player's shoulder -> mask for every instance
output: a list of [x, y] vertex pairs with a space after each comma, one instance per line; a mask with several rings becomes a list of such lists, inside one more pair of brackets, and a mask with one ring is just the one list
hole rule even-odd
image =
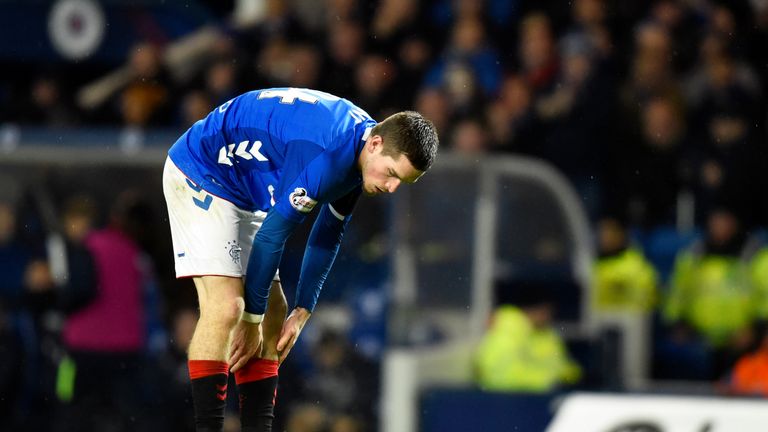
[[[310, 140], [330, 151], [355, 139], [361, 125], [368, 125], [375, 122], [368, 113], [350, 101], [335, 95], [315, 89], [284, 87], [253, 90], [238, 96], [232, 104], [238, 109], [237, 117], [243, 120], [233, 123], [267, 122], [289, 136]], [[289, 129], [283, 127], [287, 124], [291, 124]]]
[[356, 122], [371, 119], [370, 115], [347, 99], [319, 90], [304, 88], [280, 87], [255, 90], [241, 96], [263, 102], [268, 101], [276, 105], [301, 107], [305, 108], [304, 113], [311, 117], [321, 119], [326, 122], [331, 119], [330, 124], [336, 125], [348, 123], [350, 120]]

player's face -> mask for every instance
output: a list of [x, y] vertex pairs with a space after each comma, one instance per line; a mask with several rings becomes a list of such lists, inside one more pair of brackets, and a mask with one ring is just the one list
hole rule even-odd
[[365, 157], [362, 161], [363, 192], [368, 195], [377, 195], [383, 193], [392, 193], [396, 191], [402, 183], [415, 183], [425, 172], [415, 169], [407, 157], [401, 155], [393, 156], [383, 153], [383, 144], [380, 136], [374, 136], [363, 150]]

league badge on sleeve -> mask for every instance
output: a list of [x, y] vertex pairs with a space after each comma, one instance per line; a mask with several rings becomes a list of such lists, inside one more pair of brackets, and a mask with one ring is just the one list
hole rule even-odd
[[292, 192], [289, 197], [291, 205], [298, 211], [303, 213], [307, 213], [311, 212], [314, 207], [317, 203], [317, 201], [307, 196], [307, 192], [306, 189], [298, 187]]

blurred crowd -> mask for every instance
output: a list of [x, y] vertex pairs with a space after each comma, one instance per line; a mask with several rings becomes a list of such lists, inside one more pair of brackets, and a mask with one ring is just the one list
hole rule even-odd
[[[116, 195], [109, 206], [93, 195], [77, 193], [47, 203], [34, 193], [13, 187], [17, 182], [3, 176], [0, 180], [6, 187], [0, 194], [0, 362], [0, 412], [5, 416], [0, 431], [135, 431], [195, 431], [186, 354], [199, 314], [190, 280], [175, 281], [156, 265], [163, 262], [153, 244], [154, 209], [146, 195], [131, 188]], [[369, 430], [376, 424], [375, 404], [378, 391], [378, 366], [373, 352], [353, 348], [345, 324], [326, 325], [320, 312], [312, 329], [307, 331], [289, 361], [283, 364], [276, 430], [351, 432]], [[237, 393], [231, 392], [228, 403], [227, 431], [240, 431]], [[49, 203], [60, 209], [52, 221], [44, 216]]]
[[[143, 40], [131, 49], [117, 85], [107, 85], [99, 98], [84, 98], [81, 91], [89, 82], [78, 76], [57, 75], [55, 67], [37, 77], [16, 77], [4, 114], [6, 121], [46, 126], [109, 125], [143, 128], [168, 127], [183, 130], [218, 105], [247, 90], [275, 86], [314, 87], [348, 98], [378, 119], [405, 108], [418, 109], [436, 123], [446, 148], [469, 154], [504, 152], [540, 157], [554, 164], [578, 189], [591, 216], [610, 213], [640, 227], [681, 222], [704, 223], [709, 210], [725, 200], [748, 226], [767, 223], [766, 203], [753, 199], [766, 184], [764, 155], [766, 105], [763, 93], [768, 76], [764, 44], [768, 38], [768, 6], [761, 0], [701, 1], [663, 0], [628, 2], [581, 0], [571, 2], [508, 0], [410, 0], [295, 2], [263, 1], [260, 13], [236, 21], [238, 9], [220, 17], [220, 27], [204, 53], [183, 62], [168, 60], [168, 41]], [[681, 201], [692, 209], [683, 213]]]
[[[267, 0], [250, 20], [235, 20], [235, 11], [220, 11], [216, 37], [205, 55], [186, 65], [167, 61], [168, 42], [148, 39], [130, 49], [121, 85], [112, 87], [97, 103], [84, 104], [77, 92], [88, 82], [51, 70], [37, 76], [19, 77], [2, 111], [5, 122], [60, 128], [87, 126], [185, 129], [216, 106], [249, 89], [282, 86], [317, 88], [349, 99], [378, 119], [403, 109], [416, 109], [435, 123], [445, 150], [471, 157], [505, 153], [541, 158], [555, 165], [577, 191], [597, 232], [599, 254], [594, 269], [593, 304], [597, 311], [619, 311], [647, 316], [653, 323], [653, 377], [717, 382], [725, 393], [768, 395], [768, 249], [763, 228], [768, 226], [766, 120], [768, 116], [768, 0], [541, 1], [521, 0], [330, 0], [314, 2]], [[193, 305], [170, 305], [163, 324], [147, 325], [152, 305], [152, 265], [140, 265], [142, 253], [118, 203], [104, 228], [91, 232], [93, 206], [86, 198], [64, 207], [69, 285], [58, 283], [51, 264], [16, 247], [12, 206], [0, 206], [0, 251], [3, 279], [0, 291], [5, 312], [0, 328], [4, 341], [0, 387], [13, 388], [25, 380], [44, 380], [38, 393], [0, 401], [4, 413], [32, 400], [66, 402], [63, 414], [77, 419], [88, 403], [111, 401], [103, 386], [76, 380], [82, 367], [92, 372], [94, 381], [117, 374], [130, 380], [147, 372], [140, 366], [149, 348], [161, 359], [163, 379], [143, 377], [150, 382], [176, 382], [175, 397], [159, 397], [159, 391], [123, 398], [149, 409], [172, 400], [180, 412], [190, 409], [184, 391], [184, 352], [196, 311]], [[309, 395], [284, 414], [293, 431], [360, 431], [375, 418], [376, 383], [368, 383], [373, 365], [346, 343], [344, 336], [331, 332], [317, 338], [297, 382], [280, 384], [287, 393]], [[575, 381], [579, 374], [550, 326], [552, 312], [536, 309], [547, 299], [524, 299], [517, 306], [501, 308], [478, 357], [478, 380], [486, 388], [540, 390]], [[558, 353], [559, 365], [531, 369], [516, 364], [512, 376], [536, 377], [536, 383], [492, 382], [503, 375], [493, 357], [516, 352], [535, 359], [543, 346], [499, 340], [514, 325]], [[49, 354], [47, 345], [21, 346], [30, 339], [10, 336], [34, 330], [41, 341], [50, 325], [60, 330]], [[152, 347], [150, 327], [172, 335], [170, 343]], [[45, 374], [17, 372], [34, 357]], [[120, 253], [103, 251], [104, 240], [120, 245]], [[73, 398], [81, 385], [92, 401]], [[131, 308], [108, 309], [114, 300]], [[171, 422], [181, 431], [186, 418]], [[130, 412], [130, 407], [114, 406], [115, 412]], [[340, 388], [368, 389], [345, 394]]]

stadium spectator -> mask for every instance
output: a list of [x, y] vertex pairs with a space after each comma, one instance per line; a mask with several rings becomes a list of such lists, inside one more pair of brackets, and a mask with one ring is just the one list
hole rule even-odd
[[630, 61], [629, 79], [624, 83], [620, 93], [620, 98], [622, 105], [627, 129], [631, 131], [637, 130], [637, 122], [641, 117], [638, 112], [638, 107], [641, 107], [651, 99], [655, 97], [662, 97], [672, 100], [676, 104], [683, 106], [683, 96], [681, 87], [671, 63], [671, 42], [669, 34], [660, 25], [646, 24], [641, 26], [636, 30], [634, 52]]
[[64, 406], [61, 424], [65, 430], [109, 430], [130, 431], [140, 427], [136, 422], [142, 419], [136, 414], [142, 411], [139, 399], [140, 386], [141, 357], [145, 348], [146, 336], [144, 301], [144, 291], [148, 276], [139, 247], [128, 234], [132, 229], [130, 195], [124, 194], [118, 197], [110, 214], [109, 225], [105, 228], [87, 233], [84, 243], [94, 258], [97, 275], [97, 294], [89, 304], [69, 316], [64, 325], [63, 340], [69, 356], [62, 367], [70, 372], [65, 374], [71, 382], [60, 384], [71, 388], [71, 400]]
[[451, 150], [468, 157], [480, 155], [485, 153], [490, 149], [489, 138], [486, 129], [480, 120], [471, 118], [467, 118], [457, 122], [453, 129], [449, 143]]
[[172, 108], [173, 98], [170, 78], [161, 61], [161, 50], [156, 46], [150, 43], [139, 43], [132, 49], [128, 64], [133, 78], [120, 92], [117, 98], [117, 111], [124, 125], [143, 128], [168, 123]]
[[482, 389], [494, 391], [548, 392], [563, 386], [576, 383], [580, 379], [581, 369], [569, 356], [563, 341], [552, 326], [553, 312], [553, 302], [543, 287], [528, 287], [524, 284], [511, 284], [502, 282], [496, 288], [508, 291], [515, 290], [515, 294], [511, 294], [515, 304], [503, 304], [495, 310], [488, 331], [483, 338], [475, 354], [476, 374], [477, 382]]
[[179, 126], [185, 127], [189, 127], [200, 119], [205, 117], [213, 108], [215, 106], [212, 101], [210, 96], [204, 91], [200, 90], [192, 90], [185, 95], [182, 99]]
[[702, 217], [722, 197], [729, 197], [750, 218], [743, 221], [748, 227], [757, 221], [761, 207], [752, 198], [761, 188], [765, 181], [765, 175], [758, 174], [763, 168], [753, 141], [755, 127], [750, 126], [758, 122], [756, 90], [749, 87], [747, 76], [749, 68], [741, 68], [745, 73], [739, 74], [736, 62], [729, 55], [715, 55], [706, 62], [705, 77], [698, 105], [694, 106], [693, 121], [703, 127], [696, 129], [692, 137], [695, 142], [694, 161], [694, 191], [697, 203], [698, 222], [704, 222]]
[[421, 90], [418, 94], [415, 101], [415, 108], [433, 123], [440, 136], [445, 136], [448, 132], [449, 127], [454, 114], [451, 109], [451, 105], [445, 92], [439, 88], [432, 88], [428, 87]]
[[541, 13], [533, 13], [524, 17], [520, 25], [520, 33], [518, 51], [520, 72], [531, 87], [534, 96], [538, 96], [542, 92], [552, 91], [560, 66], [555, 39], [549, 17]]
[[[323, 410], [330, 423], [360, 423], [369, 425], [375, 423], [375, 416], [378, 384], [376, 366], [356, 352], [348, 344], [344, 335], [331, 330], [325, 330], [311, 349], [313, 369], [304, 378], [303, 400], [307, 403], [315, 403]], [[336, 427], [342, 428], [343, 424]]]
[[680, 344], [689, 342], [698, 336], [703, 338], [706, 348], [711, 352], [713, 368], [708, 378], [717, 379], [730, 368], [737, 357], [742, 354], [752, 341], [751, 327], [760, 316], [765, 300], [750, 279], [748, 263], [749, 253], [745, 231], [737, 215], [726, 207], [721, 207], [711, 212], [707, 220], [707, 232], [704, 241], [693, 246], [678, 256], [671, 279], [669, 292], [663, 307], [663, 316], [667, 324], [672, 327], [671, 336]]
[[604, 155], [609, 136], [610, 126], [613, 122], [614, 103], [613, 90], [610, 81], [603, 76], [595, 59], [597, 52], [590, 39], [577, 33], [572, 33], [560, 41], [560, 66], [551, 89], [539, 91], [534, 104], [534, 109], [544, 130], [542, 138], [531, 153], [552, 163], [569, 178], [582, 197], [589, 213], [594, 216], [599, 211], [600, 199], [600, 185], [596, 180], [602, 173]]
[[323, 69], [323, 88], [330, 93], [346, 98], [354, 98], [354, 85], [355, 67], [365, 52], [365, 31], [357, 21], [342, 21], [329, 27], [325, 56], [326, 60]]
[[417, 35], [414, 35], [403, 41], [400, 45], [397, 55], [399, 68], [398, 77], [398, 86], [405, 94], [412, 95], [417, 95], [422, 88], [422, 78], [425, 74], [431, 63], [434, 51], [425, 37]]
[[65, 127], [77, 124], [77, 113], [61, 87], [56, 76], [41, 76], [32, 83], [28, 96], [23, 103], [10, 113], [11, 118], [17, 117], [15, 120], [22, 124], [39, 125], [50, 127]]
[[212, 101], [209, 107], [209, 110], [224, 103], [239, 94], [241, 86], [239, 80], [237, 64], [230, 58], [222, 58], [215, 61], [207, 68], [205, 76], [205, 89]]
[[261, 79], [279, 86], [304, 88], [316, 84], [320, 79], [321, 58], [319, 52], [314, 46], [299, 44], [290, 44], [281, 39], [276, 39], [266, 45], [259, 55], [258, 67]]
[[449, 44], [427, 73], [425, 80], [425, 85], [434, 87], [447, 84], [449, 80], [449, 71], [456, 68], [466, 69], [474, 78], [481, 96], [488, 97], [497, 93], [501, 79], [501, 70], [498, 53], [488, 40], [483, 22], [478, 17], [468, 17], [460, 19], [454, 23]]
[[610, 50], [610, 40], [605, 39], [606, 33], [607, 17], [608, 17], [605, 0], [575, 0], [571, 9], [572, 27], [571, 31], [582, 32], [590, 38], [593, 45], [599, 49], [602, 53], [607, 54]]
[[701, 32], [698, 23], [700, 22], [693, 7], [683, 2], [672, 0], [656, 1], [652, 6], [646, 23], [660, 27], [670, 36], [668, 48], [668, 53], [673, 55], [669, 59], [677, 72], [688, 70], [695, 60], [696, 50]]
[[375, 117], [387, 116], [396, 112], [396, 107], [406, 105], [405, 99], [408, 95], [401, 94], [396, 89], [396, 82], [397, 67], [390, 59], [378, 54], [368, 54], [361, 59], [355, 71], [355, 92], [354, 99], [366, 112]]
[[[744, 93], [753, 95], [755, 97], [760, 94], [761, 86], [758, 76], [752, 66], [740, 59], [733, 56], [733, 49], [726, 37], [711, 31], [702, 40], [699, 50], [698, 63], [682, 81], [687, 101], [692, 108], [696, 109], [702, 106], [707, 98], [711, 98], [714, 93], [725, 91], [739, 89]], [[756, 100], [750, 103], [756, 107]], [[711, 99], [708, 103], [712, 103]]]
[[419, 1], [415, 0], [383, 0], [378, 2], [370, 24], [371, 28], [372, 43], [376, 50], [387, 56], [392, 57], [396, 55], [399, 46], [405, 38], [418, 33], [420, 13]]
[[655, 309], [657, 302], [658, 275], [653, 267], [638, 248], [630, 244], [630, 240], [625, 226], [616, 218], [603, 218], [598, 224], [599, 255], [594, 265], [594, 275], [592, 295], [595, 310], [602, 312], [617, 312], [639, 314], [649, 314]]
[[57, 303], [61, 311], [68, 315], [76, 312], [89, 304], [97, 294], [97, 277], [94, 259], [86, 244], [86, 239], [91, 232], [96, 220], [98, 210], [94, 199], [86, 195], [79, 195], [71, 198], [67, 201], [62, 216], [63, 228], [65, 239], [66, 250], [67, 276], [62, 285], [57, 287]]
[[756, 305], [758, 309], [758, 314], [761, 318], [768, 317], [768, 247], [763, 243], [756, 252], [750, 263], [749, 269], [752, 283], [757, 291], [759, 298], [764, 300], [759, 301]]
[[152, 426], [153, 430], [162, 431], [195, 432], [192, 399], [188, 381], [189, 374], [187, 365], [186, 356], [198, 316], [198, 311], [191, 307], [181, 307], [173, 313], [171, 327], [172, 331], [169, 345], [152, 361], [154, 366], [145, 370], [142, 377], [147, 386], [148, 404], [157, 420]]
[[306, 45], [297, 45], [292, 48], [290, 56], [290, 60], [293, 72], [290, 75], [287, 83], [289, 87], [306, 88], [316, 88], [320, 80], [321, 62], [321, 56], [318, 50], [314, 45]]
[[756, 347], [738, 358], [729, 374], [723, 381], [721, 385], [727, 394], [734, 395], [768, 398], [768, 332], [764, 325], [758, 330]]
[[607, 207], [626, 218], [635, 226], [647, 228], [657, 226], [674, 225], [676, 205], [679, 194], [690, 187], [688, 160], [686, 153], [686, 127], [681, 107], [675, 103], [674, 99], [660, 95], [650, 99], [640, 107], [640, 129], [624, 142], [612, 146], [609, 157], [611, 174], [606, 193], [608, 202]]
[[289, 417], [286, 430], [298, 432], [325, 432], [328, 420], [326, 412], [320, 407], [313, 403], [306, 403], [294, 407]]
[[491, 134], [495, 143], [495, 147], [500, 150], [526, 154], [531, 154], [535, 152], [536, 146], [541, 140], [541, 125], [532, 107], [532, 90], [523, 77], [519, 75], [511, 75], [504, 78], [498, 99], [488, 107], [486, 114], [490, 127]]
[[243, 45], [247, 46], [249, 51], [256, 53], [263, 50], [268, 46], [277, 42], [293, 43], [305, 40], [308, 36], [289, 3], [279, 0], [268, 0], [260, 4], [248, 2], [239, 2], [240, 10], [236, 9], [233, 12], [233, 18], [240, 29], [239, 36]]
[[35, 416], [36, 409], [54, 410], [53, 383], [56, 369], [51, 361], [51, 355], [57, 348], [56, 334], [47, 321], [49, 310], [55, 306], [56, 288], [49, 264], [39, 245], [29, 244], [20, 236], [20, 189], [13, 179], [2, 178], [5, 188], [0, 194], [0, 277], [0, 318], [2, 325], [0, 332], [4, 344], [4, 350], [11, 350], [1, 364], [5, 374], [0, 379], [4, 385], [16, 385], [12, 389], [7, 387], [9, 398], [0, 404], [0, 409], [10, 409], [8, 424], [10, 429], [31, 430], [48, 430], [51, 426], [51, 417]]
[[[22, 344], [25, 331], [25, 311], [20, 307], [25, 289], [25, 271], [28, 267], [32, 258], [31, 253], [16, 239], [17, 221], [16, 204], [17, 196], [3, 196], [0, 200], [0, 276], [0, 345], [1, 354], [0, 359], [0, 393], [9, 397], [0, 399], [0, 410], [12, 427], [19, 421], [19, 404], [25, 395], [17, 390], [22, 387], [24, 375], [19, 373], [24, 364], [26, 347]], [[3, 182], [11, 188], [12, 182]]]

